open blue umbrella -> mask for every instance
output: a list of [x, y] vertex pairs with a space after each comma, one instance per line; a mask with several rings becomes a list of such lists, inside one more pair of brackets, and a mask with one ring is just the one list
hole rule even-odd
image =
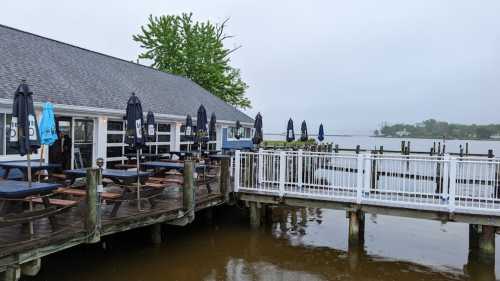
[[319, 129], [318, 135], [318, 139], [321, 143], [324, 139], [324, 131], [323, 124], [320, 124]]
[[58, 138], [56, 131], [55, 120], [53, 109], [53, 105], [49, 102], [45, 102], [43, 106], [42, 115], [39, 127], [40, 144], [45, 145], [52, 145]]
[[287, 125], [286, 140], [287, 142], [291, 142], [295, 140], [294, 128], [293, 124], [293, 120], [290, 118]]
[[41, 149], [40, 158], [40, 164], [42, 164], [44, 160], [43, 161], [44, 149], [45, 145], [49, 146], [53, 144], [58, 138], [56, 131], [55, 119], [53, 110], [53, 106], [50, 102], [46, 102], [43, 106], [42, 115], [39, 127], [40, 143], [42, 145]]

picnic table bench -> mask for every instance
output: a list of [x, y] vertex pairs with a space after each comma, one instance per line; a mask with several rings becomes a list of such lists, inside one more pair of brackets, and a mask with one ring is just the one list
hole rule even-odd
[[[18, 223], [31, 221], [30, 215], [39, 217], [43, 217], [44, 213], [47, 214], [52, 210], [51, 205], [57, 205], [46, 196], [61, 186], [61, 184], [32, 182], [31, 185], [26, 181], [0, 180], [0, 216], [4, 217], [4, 219], [0, 221], [0, 226], [10, 225], [14, 221]], [[44, 205], [45, 210], [39, 210], [32, 212], [26, 212], [24, 204], [27, 200], [36, 203], [40, 203]], [[54, 216], [50, 214], [49, 219], [53, 229], [57, 229], [57, 223]], [[41, 198], [36, 196], [42, 196]], [[9, 220], [10, 217], [13, 220]], [[20, 215], [19, 213], [24, 213]]]
[[[6, 162], [0, 162], [0, 167], [4, 169], [5, 171], [3, 178], [7, 180], [9, 176], [12, 169], [19, 169], [23, 173], [25, 182], [28, 177], [28, 161], [8, 161]], [[61, 168], [61, 165], [57, 164], [44, 163], [40, 163], [40, 161], [30, 161], [32, 174], [34, 174], [42, 170], [53, 171]]]

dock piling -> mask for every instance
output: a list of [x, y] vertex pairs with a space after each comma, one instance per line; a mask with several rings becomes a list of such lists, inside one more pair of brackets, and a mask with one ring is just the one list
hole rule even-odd
[[152, 225], [151, 224], [149, 231], [150, 229], [150, 239], [151, 243], [157, 245], [161, 244], [163, 240], [162, 237], [162, 229], [161, 224], [157, 223]]
[[348, 212], [349, 222], [349, 247], [355, 247], [362, 246], [364, 242], [365, 219], [365, 216], [363, 212], [358, 210], [359, 211], [350, 211]]
[[94, 168], [89, 168], [87, 171], [87, 182], [86, 201], [87, 205], [85, 217], [85, 225], [88, 237], [87, 239], [87, 243], [96, 243], [100, 241], [100, 237], [99, 214], [98, 206], [99, 200], [99, 194], [97, 191], [97, 186], [100, 181], [100, 169]]
[[260, 227], [261, 219], [261, 217], [260, 204], [256, 202], [249, 202], [250, 216], [250, 226], [255, 229]]
[[470, 254], [474, 257], [480, 262], [486, 264], [495, 264], [495, 234], [496, 230], [494, 226], [486, 225], [475, 225], [471, 224], [469, 227], [469, 248]]
[[195, 194], [193, 174], [193, 160], [187, 160], [184, 164], [184, 173], [183, 178], [184, 176], [183, 197], [183, 207], [184, 211], [188, 217], [190, 222], [194, 221], [195, 211]]

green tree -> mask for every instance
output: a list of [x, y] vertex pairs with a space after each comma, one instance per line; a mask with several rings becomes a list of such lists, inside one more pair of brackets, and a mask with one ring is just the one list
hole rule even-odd
[[231, 50], [224, 47], [224, 41], [232, 36], [225, 35], [225, 29], [228, 19], [219, 24], [214, 24], [209, 21], [203, 22], [194, 21], [191, 14], [184, 13], [180, 15], [169, 15], [157, 17], [150, 15], [147, 25], [141, 27], [141, 33], [133, 36], [133, 40], [140, 43], [145, 50], [138, 58], [152, 60], [152, 67], [159, 70], [187, 77], [205, 89], [228, 103], [241, 108], [247, 108], [251, 107], [250, 100], [245, 95], [245, 91], [249, 86], [241, 79], [240, 71], [230, 65], [230, 55], [240, 47]]

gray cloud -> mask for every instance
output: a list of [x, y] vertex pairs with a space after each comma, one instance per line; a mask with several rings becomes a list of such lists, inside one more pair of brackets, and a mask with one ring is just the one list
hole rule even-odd
[[242, 70], [242, 75], [250, 86], [248, 93], [255, 107], [247, 112], [252, 115], [262, 111], [266, 132], [277, 132], [283, 130], [289, 117], [293, 117], [297, 125], [304, 119], [308, 121], [311, 132], [315, 132], [320, 122], [324, 123], [327, 133], [367, 133], [383, 121], [396, 122], [415, 122], [431, 117], [453, 122], [474, 123], [500, 122], [498, 95], [499, 91], [500, 50], [500, 1], [490, 1], [400, 1], [233, 1], [225, 0], [203, 1], [104, 1], [89, 0], [81, 2], [67, 1], [23, 1], [3, 0], [0, 12], [0, 23], [15, 27], [129, 60], [134, 60], [141, 49], [131, 38], [145, 22], [149, 14], [158, 15], [193, 11], [197, 19], [219, 21], [231, 16], [228, 32], [236, 36], [228, 46], [244, 45], [234, 54], [233, 63]]

